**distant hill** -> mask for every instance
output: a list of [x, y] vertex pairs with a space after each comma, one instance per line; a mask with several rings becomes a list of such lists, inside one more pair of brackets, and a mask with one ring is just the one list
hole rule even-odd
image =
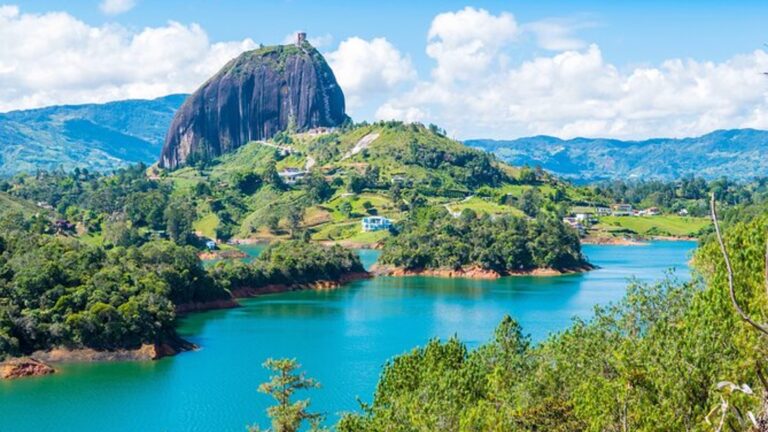
[[106, 171], [135, 162], [154, 163], [160, 153], [168, 127], [175, 112], [185, 99], [187, 95], [171, 95], [151, 100], [128, 100], [108, 103], [49, 107], [30, 110], [16, 111], [0, 114], [0, 177], [7, 177], [22, 172], [33, 172], [38, 169], [51, 170], [59, 167], [68, 170], [78, 167], [99, 171]]
[[586, 182], [608, 179], [673, 179], [692, 174], [710, 179], [726, 175], [730, 178], [747, 180], [757, 176], [768, 176], [768, 131], [749, 129], [719, 130], [699, 137], [676, 139], [659, 138], [640, 141], [625, 141], [610, 139], [596, 139], [580, 138], [564, 140], [549, 136], [539, 136], [509, 140], [474, 139], [465, 141], [466, 145], [495, 153], [499, 157], [512, 165], [538, 165], [555, 174], [575, 181]]

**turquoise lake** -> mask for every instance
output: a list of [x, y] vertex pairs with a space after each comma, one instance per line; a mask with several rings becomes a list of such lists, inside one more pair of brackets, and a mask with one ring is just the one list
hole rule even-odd
[[[270, 295], [243, 301], [241, 308], [195, 314], [183, 319], [178, 332], [203, 349], [158, 361], [75, 364], [61, 366], [59, 373], [51, 376], [0, 383], [0, 432], [53, 431], [244, 431], [247, 424], [267, 425], [265, 410], [272, 400], [255, 390], [268, 376], [260, 365], [267, 357], [296, 357], [306, 372], [324, 385], [321, 389], [298, 395], [311, 398], [313, 410], [327, 413], [329, 422], [336, 421], [339, 412], [357, 409], [356, 397], [370, 402], [382, 365], [389, 359], [437, 337], [445, 339], [455, 334], [471, 347], [485, 342], [505, 313], [515, 317], [536, 342], [568, 326], [573, 317], [590, 317], [594, 306], [621, 299], [629, 277], [651, 282], [662, 278], [672, 268], [677, 279], [689, 280], [688, 262], [695, 242], [655, 242], [645, 246], [584, 246], [585, 255], [600, 269], [584, 274], [555, 277], [513, 277], [492, 281], [417, 277], [403, 278], [386, 277], [352, 283], [334, 291], [309, 291]], [[372, 264], [378, 255], [376, 251], [360, 251], [366, 265]]]

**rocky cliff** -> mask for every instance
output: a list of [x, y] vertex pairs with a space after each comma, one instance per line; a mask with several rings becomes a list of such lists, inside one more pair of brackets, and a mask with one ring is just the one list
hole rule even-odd
[[337, 126], [346, 120], [344, 97], [332, 71], [320, 53], [302, 38], [297, 44], [267, 47], [244, 53], [230, 62], [187, 99], [177, 112], [168, 131], [159, 162], [161, 167], [172, 169], [201, 159], [206, 160], [228, 152], [250, 141], [270, 138], [277, 133], [291, 128], [300, 131], [312, 128]]

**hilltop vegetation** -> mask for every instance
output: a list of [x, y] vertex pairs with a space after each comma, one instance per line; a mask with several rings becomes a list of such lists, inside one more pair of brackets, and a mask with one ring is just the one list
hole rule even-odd
[[[486, 153], [471, 149], [444, 136], [439, 129], [420, 125], [386, 122], [345, 127], [328, 133], [279, 134], [270, 142], [253, 142], [208, 163], [164, 173], [163, 181], [170, 181], [177, 192], [196, 196], [198, 212], [197, 226], [207, 230], [205, 234], [225, 239], [230, 237], [267, 239], [284, 238], [297, 231], [306, 231], [314, 240], [354, 241], [371, 237], [361, 232], [359, 220], [367, 215], [381, 215], [397, 221], [404, 219], [409, 212], [418, 207], [445, 207], [456, 214], [465, 209], [497, 215], [523, 215], [526, 211], [534, 216], [540, 211], [562, 214], [567, 211], [568, 203], [595, 200], [596, 196], [587, 188], [574, 188], [540, 171], [514, 168], [499, 162]], [[290, 169], [307, 172], [297, 184], [289, 184], [278, 174]]]

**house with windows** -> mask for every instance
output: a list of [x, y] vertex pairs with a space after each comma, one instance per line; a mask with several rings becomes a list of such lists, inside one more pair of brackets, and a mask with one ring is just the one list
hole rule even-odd
[[595, 210], [597, 215], [600, 216], [607, 216], [611, 215], [612, 211], [611, 208], [605, 207], [596, 207]]
[[632, 205], [628, 204], [614, 204], [611, 208], [613, 216], [633, 216], [634, 214]]
[[363, 232], [377, 231], [381, 230], [388, 229], [392, 226], [392, 221], [386, 217], [378, 216], [370, 216], [362, 219], [361, 223]]

